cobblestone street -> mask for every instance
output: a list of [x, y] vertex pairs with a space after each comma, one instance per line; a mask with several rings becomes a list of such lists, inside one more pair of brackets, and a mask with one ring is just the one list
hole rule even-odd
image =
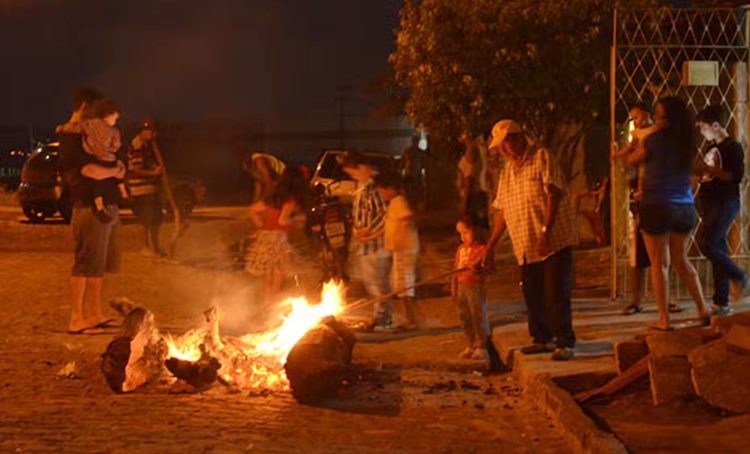
[[[3, 273], [3, 316], [0, 325], [0, 442], [1, 452], [67, 451], [72, 452], [512, 452], [567, 452], [568, 448], [562, 434], [539, 409], [526, 401], [513, 380], [507, 375], [487, 377], [441, 369], [438, 359], [459, 352], [458, 333], [440, 337], [425, 335], [379, 345], [374, 349], [359, 343], [355, 349], [355, 362], [375, 366], [374, 375], [349, 389], [342, 398], [319, 407], [298, 405], [290, 395], [250, 396], [246, 393], [232, 394], [220, 385], [200, 394], [171, 394], [166, 391], [120, 395], [110, 393], [99, 370], [99, 357], [115, 331], [99, 336], [71, 336], [64, 332], [67, 314], [67, 278], [70, 262], [68, 225], [21, 225], [13, 212], [3, 214], [0, 225], [7, 234], [0, 243], [0, 268]], [[125, 250], [122, 272], [107, 279], [105, 297], [126, 296], [154, 311], [162, 331], [182, 332], [200, 322], [201, 312], [216, 299], [241, 307], [248, 284], [244, 274], [161, 262], [136, 253], [138, 232], [136, 226], [126, 225], [123, 230]], [[194, 226], [193, 236], [210, 230], [216, 249], [224, 248], [237, 219], [226, 213]], [[436, 367], [416, 368], [408, 362], [410, 348], [425, 352], [434, 347]], [[75, 378], [59, 378], [56, 373], [71, 362], [75, 362]], [[398, 352], [393, 361], [383, 361], [384, 348]], [[252, 319], [252, 310], [243, 315]], [[379, 357], [368, 357], [375, 350]]]

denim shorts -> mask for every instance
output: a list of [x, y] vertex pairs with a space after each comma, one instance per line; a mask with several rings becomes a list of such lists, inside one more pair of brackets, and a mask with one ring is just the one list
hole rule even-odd
[[119, 264], [119, 243], [117, 238], [119, 223], [118, 209], [117, 205], [106, 205], [104, 209], [112, 217], [112, 221], [104, 223], [97, 219], [91, 207], [83, 204], [74, 205], [71, 223], [75, 245], [74, 263], [71, 275], [81, 277], [102, 277], [105, 272], [114, 272]]
[[641, 204], [639, 211], [639, 221], [640, 229], [644, 232], [651, 235], [661, 235], [673, 232], [685, 234], [689, 233], [694, 229], [697, 224], [697, 214], [693, 204]]

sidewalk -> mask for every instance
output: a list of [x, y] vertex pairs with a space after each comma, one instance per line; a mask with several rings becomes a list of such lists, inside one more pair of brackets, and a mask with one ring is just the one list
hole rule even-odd
[[[726, 439], [728, 431], [733, 431], [734, 438], [750, 439], [750, 416], [725, 417], [703, 404], [652, 408], [649, 387], [625, 390], [614, 398], [615, 402], [624, 395], [625, 401], [608, 410], [607, 405], [581, 408], [571, 395], [603, 384], [616, 374], [613, 353], [613, 344], [617, 341], [648, 333], [648, 327], [659, 316], [653, 304], [646, 305], [643, 313], [631, 316], [620, 316], [622, 304], [603, 299], [576, 299], [574, 303], [574, 326], [578, 340], [575, 359], [568, 362], [552, 362], [547, 354], [533, 356], [521, 354], [519, 348], [529, 344], [524, 305], [521, 301], [491, 300], [490, 308], [494, 342], [527, 397], [550, 416], [563, 429], [576, 452], [647, 452], [666, 451], [693, 452], [699, 447], [726, 447], [718, 451], [725, 452], [738, 444]], [[420, 331], [386, 335], [362, 334], [355, 349], [355, 362], [395, 365], [404, 367], [467, 372], [483, 370], [484, 364], [458, 359], [456, 355], [464, 346], [463, 336], [450, 314], [455, 311], [448, 298], [419, 301], [418, 310]], [[697, 323], [691, 301], [681, 301], [684, 312], [672, 315], [675, 328], [687, 327]], [[734, 306], [736, 310], [750, 310], [750, 304]]]

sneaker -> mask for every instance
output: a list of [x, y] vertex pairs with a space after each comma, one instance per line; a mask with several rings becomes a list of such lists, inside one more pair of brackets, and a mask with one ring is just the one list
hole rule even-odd
[[467, 359], [472, 358], [474, 352], [474, 348], [472, 347], [467, 347], [458, 355], [459, 359]]
[[566, 361], [570, 360], [574, 358], [574, 350], [571, 348], [564, 347], [556, 348], [550, 358], [554, 361]]
[[488, 353], [486, 349], [482, 348], [476, 348], [471, 356], [471, 359], [474, 360], [488, 361], [489, 359]]
[[718, 305], [714, 304], [713, 306], [712, 304], [712, 309], [713, 315], [720, 316], [726, 316], [730, 315], [733, 311], [733, 309], [728, 305]]
[[521, 348], [521, 353], [529, 355], [552, 352], [556, 349], [553, 343], [534, 343], [534, 344]]

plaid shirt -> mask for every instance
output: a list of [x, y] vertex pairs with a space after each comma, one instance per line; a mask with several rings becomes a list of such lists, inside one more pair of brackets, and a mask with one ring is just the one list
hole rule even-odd
[[358, 254], [363, 255], [376, 252], [384, 248], [384, 235], [382, 234], [384, 229], [386, 207], [372, 181], [368, 181], [365, 185], [357, 189], [354, 195], [353, 204], [353, 217], [355, 229], [367, 228], [371, 234], [378, 232], [382, 233], [377, 238], [364, 242], [360, 242], [355, 239], [355, 250]]
[[[535, 151], [529, 151], [517, 166], [509, 162], [505, 165], [498, 184], [497, 194], [493, 207], [503, 212], [515, 255], [519, 265], [529, 264], [542, 261], [560, 250], [578, 244], [573, 213], [560, 168], [546, 149], [541, 148]], [[550, 244], [550, 254], [544, 257], [537, 255], [536, 248], [542, 232], [548, 185], [553, 185], [563, 191], [553, 224], [547, 232]]]

